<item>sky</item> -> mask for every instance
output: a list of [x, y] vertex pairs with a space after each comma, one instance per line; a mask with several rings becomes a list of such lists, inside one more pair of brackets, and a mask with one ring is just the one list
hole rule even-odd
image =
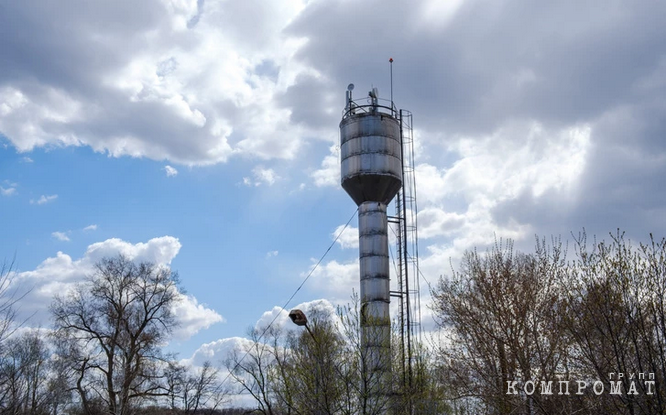
[[[357, 207], [339, 186], [338, 131], [347, 85], [353, 82], [357, 99], [376, 86], [381, 97], [389, 98], [389, 58], [393, 58], [393, 94], [396, 105], [413, 113], [424, 326], [432, 327], [426, 286], [451, 272], [466, 249], [484, 250], [498, 238], [513, 239], [518, 250], [531, 251], [536, 237], [571, 239], [583, 230], [602, 239], [619, 228], [635, 243], [666, 236], [666, 27], [666, 3], [657, 1], [503, 1], [193, 0], [96, 1], [0, 0], [0, 261], [15, 262], [15, 292], [27, 293], [16, 305], [29, 327], [50, 327], [48, 307], [54, 295], [65, 293], [92, 271], [96, 260], [121, 253], [133, 259], [170, 265], [181, 278], [181, 300], [176, 310], [180, 324], [167, 348], [194, 363], [206, 358], [217, 362], [244, 337], [248, 328], [272, 319], [293, 295], [286, 308], [347, 304], [358, 285]], [[314, 266], [332, 244], [332, 248], [304, 283]], [[351, 217], [350, 226], [334, 241]]]

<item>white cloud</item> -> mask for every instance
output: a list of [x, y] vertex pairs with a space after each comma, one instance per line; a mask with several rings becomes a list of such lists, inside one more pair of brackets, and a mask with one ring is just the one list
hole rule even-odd
[[190, 358], [184, 359], [180, 362], [182, 363], [197, 366], [202, 366], [207, 361], [220, 365], [232, 352], [236, 350], [244, 352], [250, 349], [253, 343], [248, 338], [234, 337], [229, 338], [221, 339], [201, 345], [193, 354]]
[[336, 145], [330, 146], [330, 154], [324, 158], [321, 164], [321, 168], [311, 173], [311, 176], [316, 186], [319, 187], [333, 186], [340, 187], [340, 167], [338, 150]]
[[[332, 318], [334, 322], [338, 321], [336, 312], [336, 308], [330, 301], [323, 299], [319, 299], [301, 303], [296, 305], [287, 310], [275, 305], [271, 310], [264, 312], [253, 327], [261, 333], [271, 324], [271, 328], [275, 328], [281, 330], [288, 329], [300, 330], [300, 328], [294, 325], [288, 316], [290, 310], [295, 309], [301, 309], [310, 319], [317, 313]], [[235, 350], [243, 352], [249, 350], [252, 345], [252, 341], [246, 338], [236, 337], [231, 337], [204, 344], [197, 349], [190, 358], [185, 359], [181, 362], [197, 366], [201, 366], [206, 361], [217, 363], [223, 362], [228, 355]]]
[[[311, 281], [317, 291], [326, 293], [327, 298], [338, 301], [347, 301], [353, 290], [358, 291], [359, 281], [359, 263], [358, 258], [348, 262], [339, 262], [335, 260], [320, 264], [312, 274]], [[305, 276], [309, 273], [303, 273], [302, 276]], [[313, 258], [312, 262], [317, 262]]]
[[271, 251], [267, 252], [266, 257], [267, 258], [275, 257], [277, 256], [279, 252], [276, 250]]
[[51, 195], [47, 196], [43, 195], [36, 201], [31, 199], [30, 203], [32, 204], [36, 204], [40, 205], [44, 204], [49, 203], [56, 200], [58, 197], [57, 193], [56, 195]]
[[[229, 371], [226, 367], [226, 361], [234, 352], [238, 353], [241, 358], [246, 352], [251, 350], [254, 344], [250, 339], [239, 337], [230, 337], [202, 344], [189, 358], [181, 359], [180, 364], [194, 368], [199, 368], [203, 366], [205, 362], [209, 362], [215, 367], [219, 368], [218, 379], [229, 379]], [[229, 404], [234, 406], [247, 408], [256, 403], [249, 394], [242, 393], [228, 396], [230, 400]]]
[[22, 161], [25, 163], [33, 163], [33, 159], [32, 159], [29, 157], [26, 156], [22, 158]]
[[0, 88], [0, 129], [20, 152], [29, 151], [36, 147], [52, 144], [65, 146], [74, 145], [80, 145], [80, 141], [72, 133], [49, 131], [49, 125], [63, 125], [69, 123], [73, 123], [82, 119], [81, 103], [69, 96], [66, 92], [50, 86], [43, 86], [34, 98], [29, 92], [20, 90], [15, 87]]
[[275, 305], [270, 311], [265, 311], [255, 324], [254, 328], [262, 332], [270, 325], [271, 328], [284, 329], [291, 329], [296, 328], [289, 317], [289, 312], [294, 309], [299, 309], [305, 313], [306, 317], [312, 315], [316, 312], [335, 319], [337, 316], [335, 307], [328, 299], [319, 299], [301, 303], [287, 309]]
[[461, 228], [465, 221], [465, 216], [454, 212], [446, 212], [442, 209], [431, 207], [423, 209], [418, 213], [418, 235], [420, 239], [427, 239], [439, 236], [446, 236]]
[[[542, 200], [549, 204], [556, 199], [560, 210], [565, 211], [578, 196], [577, 190], [588, 158], [592, 131], [590, 125], [574, 125], [556, 129], [546, 129], [543, 125], [533, 122], [511, 122], [498, 128], [492, 135], [456, 137], [450, 138], [448, 151], [457, 155], [457, 159], [447, 168], [438, 167], [432, 155], [428, 158], [431, 163], [421, 163], [416, 166], [419, 211], [418, 218], [420, 245], [420, 267], [425, 276], [433, 283], [441, 275], [450, 273], [452, 263], [455, 267], [465, 251], [477, 247], [481, 250], [494, 243], [497, 238], [511, 238], [515, 240], [527, 240], [535, 231], [534, 225], [509, 208], [502, 208], [505, 204], [520, 203], [521, 198], [538, 201]], [[342, 286], [347, 288], [330, 292], [337, 296], [342, 292], [357, 288], [357, 264], [331, 261], [315, 272], [318, 276], [335, 281], [334, 287]], [[341, 246], [357, 247], [355, 237], [343, 235]]]
[[[33, 326], [46, 326], [51, 321], [47, 306], [51, 303], [54, 295], [66, 293], [73, 288], [75, 284], [84, 281], [85, 277], [94, 273], [94, 264], [104, 257], [111, 257], [122, 254], [132, 260], [150, 262], [168, 267], [182, 246], [176, 237], [166, 236], [152, 239], [144, 243], [133, 244], [119, 239], [110, 239], [90, 245], [83, 256], [76, 260], [62, 252], [58, 252], [55, 257], [47, 258], [33, 271], [17, 272], [15, 282], [18, 292], [28, 292], [17, 304], [20, 315], [19, 319], [30, 317], [29, 324]], [[199, 331], [224, 320], [217, 312], [199, 303], [193, 296], [181, 294], [179, 303], [175, 305], [174, 310], [180, 325], [174, 332], [174, 336], [179, 339], [186, 339]]]
[[478, 235], [487, 232], [492, 235], [493, 231], [514, 230], [514, 236], [521, 237], [520, 224], [504, 225], [496, 222], [492, 215], [492, 209], [504, 202], [514, 200], [526, 194], [537, 199], [555, 193], [564, 207], [573, 197], [585, 165], [589, 147], [591, 130], [587, 125], [576, 125], [550, 132], [538, 123], [510, 123], [500, 128], [492, 135], [481, 137], [461, 137], [451, 145], [460, 156], [447, 170], [423, 163], [416, 166], [419, 208], [419, 236], [423, 238], [450, 235], [465, 235], [468, 240], [478, 239]]
[[98, 261], [106, 257], [110, 257], [121, 254], [135, 261], [145, 261], [157, 264], [169, 265], [178, 253], [181, 247], [179, 240], [171, 236], [164, 236], [162, 237], [154, 238], [145, 243], [139, 243], [133, 244], [117, 238], [108, 239], [102, 242], [98, 242], [90, 245], [85, 254], [85, 258], [93, 262]]
[[92, 224], [90, 225], [89, 225], [84, 228], [83, 227], [83, 231], [93, 231], [97, 230], [98, 226], [96, 224]]
[[70, 239], [65, 232], [53, 232], [52, 235], [52, 237], [61, 241], [70, 241]]
[[12, 196], [18, 194], [17, 190], [18, 184], [10, 181], [11, 180], [4, 180], [3, 182], [7, 187], [0, 186], [0, 195], [5, 196]]
[[438, 205], [453, 198], [459, 198], [473, 204], [478, 203], [488, 207], [500, 201], [514, 198], [526, 191], [538, 198], [548, 191], [553, 190], [562, 193], [565, 198], [574, 188], [584, 168], [590, 141], [591, 128], [587, 125], [575, 125], [556, 131], [548, 131], [538, 123], [510, 123], [500, 128], [490, 135], [481, 137], [461, 137], [451, 146], [461, 156], [449, 169], [441, 169], [425, 163], [416, 166], [418, 194], [419, 204], [427, 206]]
[[3, 188], [5, 187], [0, 186], [0, 194], [2, 194], [2, 196], [11, 196], [16, 194], [17, 192], [15, 187]]
[[[336, 312], [336, 308], [330, 301], [323, 299], [319, 299], [298, 304], [287, 310], [277, 306], [273, 307], [273, 309], [264, 313], [255, 324], [254, 329], [258, 330], [260, 334], [272, 323], [271, 328], [275, 328], [279, 330], [304, 330], [292, 323], [288, 316], [289, 311], [293, 309], [299, 309], [303, 311], [310, 320], [315, 317], [315, 313], [332, 319], [334, 324], [339, 324], [339, 319]], [[226, 359], [234, 352], [242, 354], [248, 351], [252, 348], [254, 343], [249, 338], [235, 337], [221, 339], [201, 345], [190, 357], [182, 360], [181, 363], [196, 366], [202, 366], [204, 362], [208, 361], [219, 366], [223, 366]], [[269, 340], [268, 338], [262, 338], [259, 343], [263, 343]], [[229, 372], [223, 368], [223, 375]]]
[[187, 339], [200, 331], [208, 328], [214, 324], [227, 321], [222, 316], [215, 311], [198, 302], [193, 296], [181, 294], [179, 303], [174, 306], [174, 313], [178, 318], [179, 326], [175, 329], [173, 334], [176, 339]]
[[259, 186], [263, 185], [272, 186], [276, 181], [280, 179], [280, 176], [277, 175], [274, 170], [269, 168], [265, 168], [261, 166], [256, 166], [252, 171], [254, 179], [247, 177], [243, 177], [243, 184], [247, 186]]
[[252, 170], [258, 183], [264, 183], [270, 186], [274, 184], [279, 177], [272, 169], [265, 169], [261, 167], [257, 167]]
[[421, 17], [426, 24], [439, 28], [449, 23], [454, 17], [459, 8], [463, 5], [463, 0], [452, 0], [444, 2], [433, 0], [422, 1], [419, 8]]
[[336, 242], [339, 244], [342, 249], [353, 248], [358, 248], [359, 244], [359, 239], [358, 228], [351, 226], [347, 226], [345, 229], [345, 225], [339, 225], [331, 235], [331, 238], [334, 239], [339, 235], [339, 236]]
[[[117, 3], [97, 6], [84, 12], [68, 7], [54, 9], [47, 7], [36, 14], [28, 6], [16, 5], [5, 12], [33, 34], [27, 44], [22, 45], [26, 53], [38, 53], [46, 39], [56, 35], [63, 39], [52, 51], [54, 56], [67, 56], [72, 60], [67, 78], [42, 76], [38, 67], [22, 67], [33, 82], [27, 87], [18, 84], [0, 89], [0, 130], [19, 151], [29, 151], [37, 147], [83, 145], [114, 156], [146, 157], [188, 165], [205, 165], [226, 162], [233, 154], [270, 159], [276, 158], [291, 159], [296, 155], [308, 130], [290, 121], [290, 108], [279, 98], [295, 81], [298, 74], [309, 71], [307, 67], [293, 58], [306, 40], [290, 36], [285, 29], [299, 14], [306, 4], [301, 0], [290, 0], [241, 6], [218, 0], [208, 0], [200, 6], [195, 1], [174, 3], [147, 0], [142, 7]], [[102, 30], [105, 41], [100, 43], [89, 35], [87, 22], [104, 12], [135, 16], [122, 27], [106, 26]], [[67, 16], [71, 30], [66, 33], [53, 32], [42, 20]], [[44, 67], [60, 65], [44, 53]]]
[[164, 167], [167, 177], [172, 177], [177, 175], [179, 171], [171, 166], [168, 165]]
[[262, 331], [266, 329], [269, 325], [275, 328], [281, 328], [286, 327], [291, 322], [288, 316], [289, 310], [286, 310], [278, 306], [274, 306], [272, 310], [264, 312], [263, 314], [255, 324], [255, 329]]
[[[242, 337], [229, 337], [202, 344], [189, 358], [182, 359], [180, 363], [187, 366], [200, 367], [207, 361], [220, 369], [220, 378], [225, 379], [229, 372], [225, 365], [232, 354], [237, 353], [238, 359], [242, 357], [256, 345], [251, 339]], [[295, 326], [290, 320], [288, 316], [289, 311], [276, 306], [272, 310], [265, 312], [253, 327], [261, 333], [271, 321], [277, 317], [272, 326], [282, 331], [286, 330], [301, 331], [305, 328]], [[314, 317], [315, 313], [330, 317], [334, 324], [339, 324], [335, 306], [326, 300], [321, 299], [298, 304], [289, 309], [301, 309], [311, 321]], [[241, 407], [248, 407], [254, 403], [247, 394], [231, 395], [232, 404]], [[270, 338], [260, 338], [259, 347], [269, 342]], [[270, 359], [270, 356], [265, 356]]]

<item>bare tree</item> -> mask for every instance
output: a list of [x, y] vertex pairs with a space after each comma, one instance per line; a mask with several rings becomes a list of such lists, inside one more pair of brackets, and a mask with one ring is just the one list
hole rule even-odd
[[[449, 279], [441, 281], [434, 293], [433, 307], [447, 340], [440, 347], [439, 362], [444, 381], [452, 386], [456, 405], [462, 402], [468, 413], [505, 414], [662, 414], [666, 411], [666, 254], [666, 238], [633, 247], [619, 230], [609, 241], [595, 242], [589, 247], [584, 231], [576, 241], [573, 259], [565, 264], [560, 244], [556, 244], [550, 249], [541, 241], [533, 254], [514, 254], [510, 244], [505, 249], [498, 245], [483, 257], [474, 252], [467, 252], [460, 270]], [[523, 388], [530, 380], [541, 386], [541, 393], [528, 393]], [[550, 393], [542, 393], [549, 381], [565, 383]], [[509, 393], [509, 384], [516, 381], [518, 392]], [[576, 391], [569, 392], [569, 382]]]
[[191, 367], [182, 365], [174, 361], [169, 361], [164, 373], [167, 395], [170, 408], [185, 414], [192, 413], [212, 413], [221, 405], [226, 402], [229, 394], [222, 384], [219, 379], [219, 369], [213, 366], [210, 361], [205, 361], [202, 367], [196, 369]]
[[[274, 367], [274, 352], [269, 344], [264, 341], [262, 336], [268, 331], [251, 328], [248, 333], [251, 343], [249, 349], [243, 348], [236, 348], [225, 358], [225, 365], [234, 381], [239, 385], [242, 393], [248, 393], [257, 403], [257, 412], [266, 415], [276, 415], [276, 401], [271, 381], [271, 372]], [[268, 335], [278, 336], [277, 329], [272, 328], [273, 333]]]
[[493, 414], [543, 414], [558, 413], [568, 405], [576, 404], [575, 399], [557, 400], [558, 396], [535, 394], [530, 396], [507, 394], [508, 382], [553, 381], [567, 377], [567, 360], [570, 344], [564, 325], [565, 314], [562, 310], [562, 295], [558, 276], [563, 270], [563, 257], [561, 245], [557, 244], [550, 250], [544, 242], [537, 241], [537, 253], [530, 255], [514, 253], [511, 241], [504, 248], [500, 241], [484, 257], [475, 251], [465, 253], [461, 269], [448, 279], [441, 279], [433, 294], [433, 310], [446, 337], [440, 349], [440, 362], [446, 383], [452, 386], [455, 400], [466, 400], [464, 406], [471, 406], [475, 412]]
[[37, 332], [29, 332], [17, 337], [13, 337], [9, 339], [1, 359], [0, 372], [3, 381], [1, 405], [3, 412], [17, 414], [42, 414], [48, 412], [48, 391], [49, 371], [48, 365], [49, 351], [44, 341]]
[[164, 369], [163, 375], [165, 386], [165, 393], [168, 403], [169, 409], [176, 410], [180, 408], [182, 403], [183, 389], [184, 391], [187, 375], [187, 368], [176, 361], [171, 358]]
[[137, 404], [147, 399], [165, 395], [157, 364], [163, 359], [159, 348], [176, 324], [172, 309], [178, 300], [177, 283], [177, 274], [166, 268], [144, 262], [137, 264], [121, 255], [116, 257], [103, 259], [95, 265], [95, 273], [65, 296], [56, 296], [51, 308], [55, 323], [55, 335], [62, 344], [61, 350], [70, 364], [76, 390], [86, 413], [93, 413], [92, 404], [99, 399], [110, 415], [130, 415]]
[[15, 259], [8, 263], [5, 260], [0, 267], [0, 353], [6, 339], [12, 334], [17, 327], [16, 322], [16, 310], [15, 306], [17, 302], [21, 300], [27, 293], [19, 294], [13, 285], [14, 277]]
[[249, 330], [250, 343], [248, 347], [234, 349], [228, 356], [225, 363], [230, 375], [243, 392], [249, 394], [257, 403], [256, 412], [268, 415], [276, 414], [297, 415], [343, 414], [341, 407], [348, 401], [341, 394], [342, 389], [349, 386], [348, 379], [340, 377], [339, 361], [342, 353], [341, 338], [329, 317], [315, 310], [311, 310], [309, 328], [300, 332], [273, 327], [262, 329], [253, 328]]
[[[663, 414], [666, 410], [666, 298], [666, 240], [656, 241], [650, 236], [650, 243], [633, 247], [619, 230], [609, 241], [595, 242], [589, 248], [583, 232], [576, 241], [577, 259], [570, 266], [563, 286], [567, 288], [568, 308], [568, 328], [577, 345], [577, 361], [581, 372], [605, 383], [605, 390], [609, 389], [612, 381], [621, 383], [622, 394], [606, 394], [598, 402], [599, 410], [607, 413], [630, 414]], [[637, 393], [630, 393], [632, 385]]]

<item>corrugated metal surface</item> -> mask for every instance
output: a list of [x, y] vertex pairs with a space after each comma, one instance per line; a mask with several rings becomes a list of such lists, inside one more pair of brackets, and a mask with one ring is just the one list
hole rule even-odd
[[365, 201], [377, 201], [388, 204], [400, 188], [402, 180], [402, 173], [400, 135], [400, 127], [398, 121], [389, 115], [377, 113], [361, 113], [344, 118], [340, 124], [341, 142], [341, 177], [342, 185], [358, 206]]
[[391, 333], [389, 307], [390, 295], [387, 205], [395, 196], [402, 184], [402, 172], [400, 124], [396, 118], [373, 107], [353, 111], [350, 103], [340, 124], [341, 144], [341, 181], [343, 187], [359, 207], [359, 244], [362, 348], [364, 352], [364, 383], [370, 399], [374, 401], [388, 401], [392, 392], [385, 383], [389, 379], [391, 358], [390, 341]]

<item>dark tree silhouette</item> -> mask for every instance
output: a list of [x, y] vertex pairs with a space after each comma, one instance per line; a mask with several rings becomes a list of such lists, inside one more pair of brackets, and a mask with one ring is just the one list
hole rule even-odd
[[162, 371], [158, 369], [162, 358], [160, 347], [176, 324], [172, 310], [179, 297], [177, 289], [178, 275], [166, 267], [144, 262], [137, 264], [122, 255], [101, 260], [96, 266], [95, 273], [65, 296], [56, 296], [51, 308], [55, 321], [55, 336], [60, 344], [61, 356], [67, 360], [74, 389], [78, 393], [84, 412], [92, 413], [97, 402], [101, 401], [107, 413], [115, 415], [129, 415], [137, 405], [150, 398], [166, 395], [161, 379]]

